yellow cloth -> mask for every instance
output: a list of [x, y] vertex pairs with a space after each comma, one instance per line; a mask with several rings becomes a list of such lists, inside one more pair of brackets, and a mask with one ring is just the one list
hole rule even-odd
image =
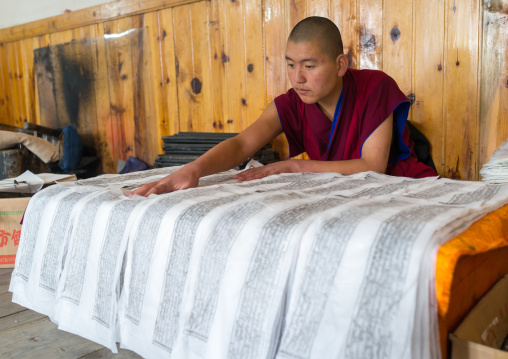
[[440, 247], [437, 258], [436, 267], [436, 289], [439, 315], [444, 316], [448, 311], [451, 287], [456, 264], [461, 256], [479, 254], [494, 249], [508, 246], [508, 205], [506, 205], [490, 213], [471, 225], [468, 229], [446, 243]]

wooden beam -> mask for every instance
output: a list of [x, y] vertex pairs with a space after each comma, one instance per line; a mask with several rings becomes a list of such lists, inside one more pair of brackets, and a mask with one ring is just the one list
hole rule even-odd
[[117, 0], [105, 4], [99, 5], [44, 19], [3, 29], [0, 29], [0, 43], [10, 42], [21, 39], [28, 38], [94, 24], [158, 10], [191, 3], [204, 0]]

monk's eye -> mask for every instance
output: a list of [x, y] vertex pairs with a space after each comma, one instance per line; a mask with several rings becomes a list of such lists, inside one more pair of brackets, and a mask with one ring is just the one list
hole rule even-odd
[[289, 64], [286, 65], [290, 68], [294, 68], [294, 64], [287, 63]]
[[311, 69], [315, 68], [315, 66], [307, 65], [306, 67], [307, 69]]

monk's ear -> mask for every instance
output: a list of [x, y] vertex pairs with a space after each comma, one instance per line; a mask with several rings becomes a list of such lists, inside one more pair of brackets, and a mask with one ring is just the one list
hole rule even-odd
[[336, 59], [336, 62], [338, 74], [340, 77], [344, 76], [346, 72], [349, 65], [348, 57], [344, 54], [340, 54]]

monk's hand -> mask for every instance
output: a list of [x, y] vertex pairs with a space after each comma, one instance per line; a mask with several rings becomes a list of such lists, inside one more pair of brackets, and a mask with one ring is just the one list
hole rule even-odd
[[252, 168], [241, 172], [235, 175], [234, 178], [241, 182], [264, 178], [265, 177], [276, 174], [296, 172], [296, 162], [292, 160], [286, 160], [284, 161], [276, 162], [264, 166]]
[[127, 196], [130, 197], [134, 195], [138, 195], [147, 197], [152, 194], [160, 194], [191, 188], [197, 187], [199, 182], [199, 177], [195, 172], [185, 166], [179, 170], [155, 182], [148, 183], [129, 193]]

